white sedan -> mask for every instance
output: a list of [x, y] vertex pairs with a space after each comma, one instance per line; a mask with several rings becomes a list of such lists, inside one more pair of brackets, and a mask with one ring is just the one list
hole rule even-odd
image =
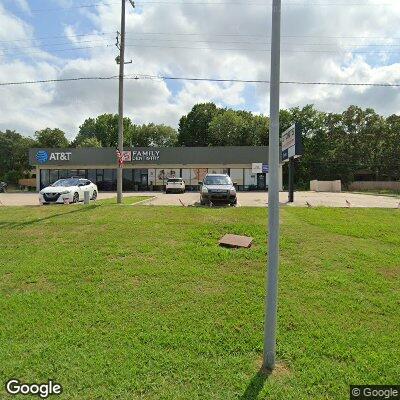
[[67, 179], [61, 179], [49, 186], [43, 189], [39, 193], [39, 201], [41, 204], [58, 203], [76, 203], [84, 200], [84, 192], [88, 190], [90, 199], [95, 200], [97, 197], [98, 191], [97, 186], [88, 179], [74, 178], [69, 178]]

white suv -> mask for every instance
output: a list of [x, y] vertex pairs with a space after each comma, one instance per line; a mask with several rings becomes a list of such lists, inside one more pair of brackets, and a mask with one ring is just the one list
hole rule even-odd
[[166, 193], [177, 192], [184, 193], [185, 191], [185, 183], [182, 178], [171, 178], [167, 180], [166, 187]]

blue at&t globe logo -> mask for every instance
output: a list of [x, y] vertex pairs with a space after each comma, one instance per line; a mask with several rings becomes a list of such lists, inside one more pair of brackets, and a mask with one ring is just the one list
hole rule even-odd
[[41, 150], [36, 153], [36, 160], [41, 164], [42, 164], [48, 161], [49, 157], [47, 152], [43, 150]]

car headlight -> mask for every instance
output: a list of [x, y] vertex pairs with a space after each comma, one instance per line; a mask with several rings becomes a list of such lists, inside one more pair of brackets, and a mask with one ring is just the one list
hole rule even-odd
[[63, 191], [59, 193], [62, 195], [68, 194], [71, 192], [67, 191]]
[[208, 188], [206, 186], [202, 186], [201, 192], [204, 193], [208, 193]]

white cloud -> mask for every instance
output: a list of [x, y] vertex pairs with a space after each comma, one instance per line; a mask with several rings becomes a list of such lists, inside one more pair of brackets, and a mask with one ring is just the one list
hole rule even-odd
[[[152, 75], [248, 79], [269, 79], [269, 46], [270, 16], [269, 7], [227, 5], [201, 6], [172, 4], [168, 5], [150, 4], [132, 11], [127, 2], [127, 60], [133, 59], [133, 64], [126, 65], [126, 74], [142, 73]], [[398, 82], [400, 78], [400, 63], [389, 54], [355, 54], [360, 51], [369, 52], [382, 48], [366, 44], [392, 44], [384, 50], [396, 51], [398, 42], [394, 39], [383, 41], [382, 37], [399, 37], [397, 18], [400, 6], [368, 6], [369, 0], [362, 5], [333, 6], [330, 0], [325, 1], [332, 6], [311, 7], [288, 5], [283, 7], [282, 20], [282, 81], [373, 82]], [[117, 109], [118, 80], [86, 81], [0, 88], [0, 129], [15, 128], [27, 134], [46, 126], [57, 126], [65, 130], [72, 139], [85, 118], [105, 112], [115, 113]], [[29, 62], [7, 58], [0, 66], [0, 81], [118, 75], [118, 67], [114, 60], [117, 54], [114, 32], [119, 28], [120, 9], [106, 0], [104, 6], [79, 10], [93, 25], [93, 36], [79, 36], [81, 23], [65, 27], [64, 34], [68, 35], [72, 46], [89, 46], [85, 58], [62, 59], [44, 52], [31, 57]], [[151, 122], [166, 123], [176, 126], [182, 114], [188, 112], [195, 102], [211, 101], [238, 108], [248, 106], [247, 85], [235, 83], [195, 82], [165, 82], [157, 80], [125, 80], [125, 112], [137, 123]], [[281, 107], [303, 106], [309, 102], [326, 111], [341, 111], [351, 104], [374, 108], [381, 113], [388, 114], [400, 111], [398, 90], [364, 87], [282, 85]], [[3, 13], [0, 17], [0, 40], [12, 36], [33, 39], [33, 28], [22, 20]], [[256, 113], [268, 111], [268, 84], [249, 86], [255, 94], [252, 107]], [[70, 0], [57, 0], [63, 5], [71, 5]]]

